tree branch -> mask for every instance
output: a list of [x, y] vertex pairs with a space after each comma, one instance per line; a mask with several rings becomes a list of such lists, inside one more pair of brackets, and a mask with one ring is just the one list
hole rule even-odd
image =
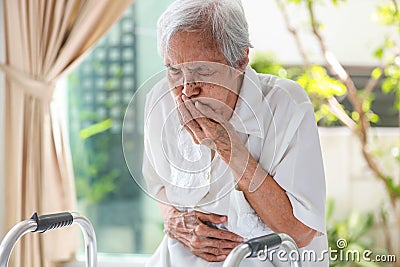
[[[368, 129], [370, 125], [365, 113], [362, 108], [363, 100], [357, 95], [357, 89], [349, 75], [333, 54], [328, 51], [323, 38], [318, 29], [318, 25], [314, 15], [313, 4], [313, 0], [307, 0], [312, 29], [315, 36], [319, 42], [322, 53], [326, 60], [332, 72], [337, 75], [347, 88], [349, 99], [355, 110], [359, 113], [360, 119], [360, 128], [355, 132], [357, 132], [361, 142], [363, 156], [366, 161], [368, 166], [379, 180], [383, 182], [390, 199], [391, 204], [394, 210], [398, 227], [400, 227], [400, 212], [397, 208], [397, 202], [398, 198], [392, 190], [389, 183], [389, 177], [386, 176], [378, 166], [368, 148]], [[372, 82], [367, 87], [367, 92], [372, 91], [375, 86]], [[398, 14], [398, 9], [396, 0], [391, 0], [394, 2], [396, 10], [396, 14]], [[396, 263], [396, 266], [400, 266], [400, 263]]]
[[[296, 43], [296, 46], [302, 58], [303, 64], [306, 69], [310, 69], [311, 65], [309, 60], [305, 49], [298, 33], [298, 31], [295, 27], [291, 25], [290, 19], [285, 5], [283, 4], [282, 0], [276, 0], [277, 5], [281, 12], [287, 29], [294, 39]], [[343, 109], [335, 97], [330, 97], [327, 102], [330, 112], [336, 116], [344, 125], [351, 129], [352, 132], [356, 133], [357, 126], [351, 118], [347, 114]]]
[[346, 126], [354, 133], [357, 133], [357, 125], [346, 113], [343, 109], [342, 107], [335, 97], [331, 97], [329, 98], [328, 99], [328, 104], [330, 112], [333, 114]]
[[[310, 17], [313, 32], [319, 42], [321, 50], [328, 65], [332, 73], [336, 74], [345, 85], [348, 90], [348, 96], [355, 109], [360, 115], [361, 128], [357, 127], [357, 125], [346, 113], [335, 98], [333, 96], [327, 100], [330, 111], [345, 125], [358, 135], [362, 144], [362, 151], [369, 167], [375, 173], [377, 177], [384, 181], [386, 186], [386, 177], [380, 170], [367, 149], [367, 129], [369, 128], [369, 124], [362, 109], [362, 103], [357, 94], [357, 88], [347, 72], [332, 53], [327, 50], [324, 40], [318, 29], [318, 24], [316, 21], [314, 13], [312, 0], [307, 0], [308, 5], [307, 5]], [[281, 0], [276, 0], [278, 6], [281, 11], [287, 28], [296, 41], [297, 47], [301, 54], [305, 67], [310, 66], [308, 58], [297, 31], [290, 23], [290, 20], [286, 9]], [[374, 83], [370, 82], [367, 86], [371, 91], [375, 86], [377, 82], [376, 79]]]
[[296, 46], [301, 56], [305, 68], [309, 69], [311, 66], [310, 62], [305, 51], [305, 49], [300, 39], [297, 29], [291, 25], [288, 13], [285, 6], [282, 2], [281, 0], [276, 0], [276, 2], [281, 12], [287, 29], [292, 35], [296, 43]]
[[349, 99], [353, 106], [355, 110], [360, 116], [360, 122], [361, 130], [360, 134], [361, 140], [363, 144], [367, 144], [367, 135], [366, 130], [370, 127], [369, 122], [366, 117], [362, 107], [362, 101], [358, 97], [357, 93], [357, 89], [353, 81], [347, 72], [332, 53], [327, 49], [325, 42], [322, 36], [319, 31], [318, 26], [319, 26], [315, 18], [314, 11], [314, 7], [313, 0], [307, 0], [307, 7], [311, 21], [312, 31], [319, 43], [321, 51], [328, 65], [328, 67], [332, 73], [338, 76], [347, 89]]
[[371, 77], [370, 78], [367, 83], [365, 88], [364, 91], [368, 97], [376, 87], [383, 76], [384, 69], [383, 67], [379, 67], [379, 68], [381, 71], [381, 75], [378, 77], [377, 78]]
[[399, 14], [399, 9], [398, 5], [397, 0], [392, 0], [395, 10], [395, 14], [393, 15], [398, 16]]

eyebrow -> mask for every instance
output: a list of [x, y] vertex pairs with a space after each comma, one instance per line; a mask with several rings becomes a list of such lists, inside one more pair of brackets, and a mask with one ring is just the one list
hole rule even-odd
[[[172, 64], [166, 64], [165, 67], [166, 67], [173, 70], [180, 70], [182, 65], [183, 64], [170, 65]], [[197, 66], [194, 68], [187, 68], [191, 71], [195, 71], [200, 69], [201, 68], [203, 67], [201, 66]]]
[[[224, 61], [222, 60], [215, 60], [211, 61], [204, 61], [199, 65], [192, 68], [188, 67], [189, 70], [192, 71], [197, 71], [201, 69], [211, 69], [205, 62], [213, 63], [224, 64], [220, 62]], [[170, 63], [163, 65], [166, 67], [170, 69], [175, 69], [177, 70], [181, 68], [181, 66], [187, 63], [191, 63], [189, 62], [185, 62], [183, 63], [178, 64], [174, 65], [171, 65]]]

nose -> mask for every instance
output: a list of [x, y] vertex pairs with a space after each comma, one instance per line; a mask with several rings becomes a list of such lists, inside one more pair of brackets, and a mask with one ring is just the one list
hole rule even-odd
[[199, 95], [201, 91], [201, 88], [198, 82], [196, 82], [196, 80], [192, 72], [190, 71], [184, 71], [183, 87], [182, 94], [183, 94], [188, 97], [193, 97]]
[[190, 97], [188, 98], [193, 97], [199, 95], [201, 91], [201, 88], [198, 83], [194, 82], [188, 82], [184, 81], [184, 86], [182, 92], [185, 96]]

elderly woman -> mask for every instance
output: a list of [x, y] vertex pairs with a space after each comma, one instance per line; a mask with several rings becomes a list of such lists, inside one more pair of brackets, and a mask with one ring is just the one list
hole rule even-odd
[[[248, 27], [240, 1], [232, 0], [177, 0], [163, 13], [158, 22], [158, 34], [159, 50], [167, 68], [165, 77], [147, 94], [145, 116], [145, 150], [143, 170], [149, 193], [159, 200], [166, 236], [146, 266], [155, 267], [185, 267], [220, 266], [230, 251], [244, 240], [273, 232], [290, 234], [302, 251], [307, 251], [303, 266], [327, 266], [327, 242], [325, 224], [325, 181], [318, 134], [312, 105], [303, 89], [295, 82], [270, 75], [258, 74], [248, 65], [249, 41]], [[258, 259], [245, 259], [240, 266], [267, 266], [272, 264]], [[285, 260], [272, 254], [271, 261], [278, 266], [286, 266]]]

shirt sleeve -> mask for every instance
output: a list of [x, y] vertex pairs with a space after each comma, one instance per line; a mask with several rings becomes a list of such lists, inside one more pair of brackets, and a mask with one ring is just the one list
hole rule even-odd
[[290, 121], [288, 126], [293, 128], [288, 132], [294, 132], [285, 136], [289, 140], [277, 140], [283, 144], [288, 144], [287, 147], [281, 147], [283, 150], [282, 157], [278, 159], [278, 163], [273, 170], [272, 176], [281, 187], [285, 190], [293, 209], [294, 216], [305, 225], [321, 233], [326, 233], [325, 208], [326, 188], [322, 157], [318, 132], [313, 110], [313, 106], [309, 103], [303, 103], [300, 110], [295, 113], [304, 115], [301, 117], [292, 116], [298, 121]]

